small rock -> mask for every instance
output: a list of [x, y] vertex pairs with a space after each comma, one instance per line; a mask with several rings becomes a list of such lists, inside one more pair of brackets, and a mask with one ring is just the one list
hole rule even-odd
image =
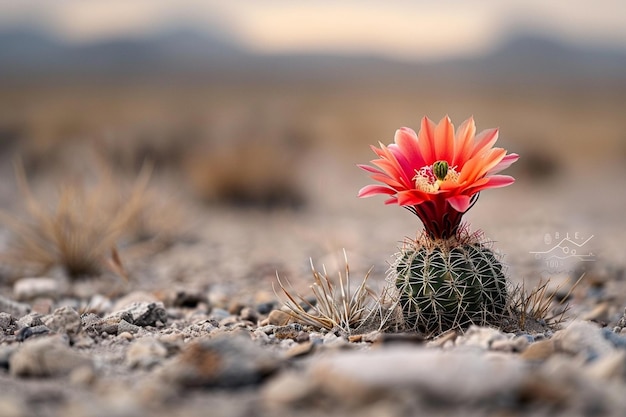
[[74, 335], [78, 333], [81, 327], [81, 317], [75, 310], [69, 307], [62, 307], [57, 309], [50, 315], [43, 317], [43, 323], [54, 332], [65, 333], [69, 335]]
[[452, 329], [442, 334], [431, 341], [427, 342], [426, 346], [431, 347], [443, 347], [449, 344], [453, 344], [456, 339], [459, 335], [456, 330]]
[[289, 372], [281, 374], [267, 383], [262, 390], [262, 396], [265, 403], [270, 407], [274, 407], [281, 408], [287, 405], [292, 406], [297, 406], [311, 398], [315, 390], [315, 386], [310, 379], [306, 378], [299, 374], [294, 372]]
[[165, 306], [172, 307], [195, 308], [201, 303], [206, 303], [208, 299], [205, 293], [201, 289], [179, 288], [172, 288], [157, 293], [157, 298], [164, 303]]
[[41, 325], [43, 325], [42, 317], [43, 316], [38, 313], [33, 313], [35, 312], [25, 315], [17, 320], [17, 323], [19, 328], [26, 327], [33, 327]]
[[267, 320], [268, 322], [267, 324], [279, 326], [284, 326], [288, 324], [292, 320], [292, 316], [285, 312], [280, 310], [274, 310], [270, 312]]
[[614, 351], [614, 345], [603, 336], [601, 328], [591, 322], [575, 321], [566, 328], [555, 333], [552, 339], [559, 350], [571, 354], [584, 354], [588, 360], [592, 360], [602, 356], [610, 354]]
[[[92, 314], [82, 320], [83, 324], [83, 328], [87, 334], [93, 337], [103, 334], [117, 334], [118, 332], [119, 323], [122, 321], [121, 316], [111, 316], [103, 318], [102, 319]], [[129, 313], [126, 317], [130, 320], [133, 320]]]
[[310, 340], [310, 336], [308, 332], [302, 330], [302, 331], [299, 332], [295, 340], [296, 342], [300, 343], [307, 342]]
[[554, 342], [550, 339], [546, 340], [543, 340], [530, 344], [523, 352], [520, 356], [524, 359], [531, 361], [541, 361], [546, 359], [552, 355], [556, 350], [554, 344]]
[[158, 298], [154, 295], [150, 293], [143, 291], [134, 291], [117, 300], [113, 306], [111, 311], [115, 312], [128, 310], [133, 304], [148, 304], [152, 303], [159, 302]]
[[524, 336], [519, 336], [512, 339], [506, 339], [496, 340], [492, 342], [491, 346], [491, 350], [495, 351], [508, 352], [515, 352], [517, 353], [522, 352], [528, 347], [529, 343], [528, 339]]
[[240, 323], [242, 323], [241, 322], [237, 316], [233, 316], [231, 315], [219, 321], [219, 327], [232, 327]]
[[254, 343], [248, 335], [231, 332], [226, 334], [210, 338], [200, 338], [186, 346], [177, 357], [162, 368], [161, 377], [169, 383], [175, 383], [182, 387], [214, 386], [221, 387], [237, 387], [256, 384], [275, 372], [281, 363], [275, 355]]
[[149, 369], [158, 364], [167, 356], [167, 349], [163, 344], [153, 337], [144, 337], [134, 341], [128, 348], [126, 354], [126, 362], [129, 367], [134, 368]]
[[163, 324], [167, 322], [167, 312], [161, 302], [142, 302], [138, 303], [134, 303], [129, 305], [123, 310], [115, 312], [112, 316], [125, 320], [130, 323], [142, 327], [151, 326], [155, 326], [159, 323]]
[[338, 349], [345, 348], [350, 346], [348, 341], [342, 337], [336, 335], [336, 334], [330, 332], [323, 336], [323, 345], [329, 348]]
[[289, 358], [301, 357], [309, 354], [314, 351], [315, 344], [311, 342], [301, 343], [297, 344], [292, 347], [286, 352], [286, 356]]
[[514, 356], [469, 350], [448, 350], [417, 348], [410, 346], [399, 345], [383, 349], [368, 351], [345, 351], [310, 362], [305, 378], [310, 377], [325, 393], [333, 398], [358, 404], [375, 396], [390, 395], [394, 399], [400, 390], [412, 395], [419, 392], [426, 399], [448, 403], [467, 403], [485, 401], [494, 402], [499, 397], [507, 398], [521, 386], [526, 376], [527, 365]]
[[211, 310], [211, 313], [210, 318], [218, 322], [227, 318], [231, 316], [230, 315], [227, 310], [219, 308], [215, 308]]
[[96, 379], [96, 375], [92, 366], [80, 366], [70, 372], [69, 378], [71, 383], [76, 386], [81, 387], [90, 386], [94, 383]]
[[39, 336], [48, 334], [51, 330], [47, 326], [43, 325], [39, 325], [37, 326], [29, 327], [25, 327], [19, 330], [17, 334], [16, 338], [20, 343], [27, 339], [34, 336]]
[[593, 362], [587, 367], [586, 372], [590, 377], [600, 380], [620, 379], [624, 376], [626, 368], [626, 351], [616, 351], [599, 359], [599, 360]]
[[491, 348], [493, 343], [497, 341], [506, 341], [510, 339], [510, 337], [496, 329], [488, 327], [482, 327], [472, 325], [465, 333], [457, 337], [455, 342], [455, 346], [477, 347], [481, 349], [488, 350]]
[[37, 278], [23, 278], [15, 282], [13, 289], [14, 296], [20, 301], [26, 301], [41, 297], [47, 297], [55, 299], [60, 295], [60, 286], [58, 281], [52, 278], [41, 277]]
[[252, 308], [248, 307], [244, 307], [241, 311], [240, 314], [240, 318], [243, 320], [249, 321], [253, 323], [257, 322], [259, 318], [259, 316], [256, 310]]
[[236, 300], [232, 300], [229, 304], [227, 310], [229, 314], [234, 315], [240, 315], [241, 312], [245, 306], [245, 305]]
[[9, 368], [12, 376], [29, 377], [37, 377], [60, 376], [69, 374], [72, 370], [84, 366], [92, 366], [91, 359], [82, 355], [68, 347], [61, 337], [56, 336], [52, 337], [38, 338], [24, 343], [11, 357], [9, 361]]
[[301, 330], [302, 330], [302, 326], [294, 323], [293, 324], [276, 328], [274, 334], [276, 338], [280, 340], [289, 339], [295, 340], [298, 336]]
[[129, 341], [133, 339], [135, 337], [129, 332], [122, 332], [118, 334], [118, 338]]
[[400, 343], [415, 344], [421, 344], [425, 342], [425, 338], [421, 335], [417, 333], [383, 333], [377, 331], [362, 335], [362, 341], [365, 342], [381, 344], [396, 344]]
[[4, 312], [0, 312], [0, 329], [6, 332], [14, 329], [16, 325], [16, 322], [13, 316], [12, 316], [8, 313]]
[[119, 321], [117, 328], [117, 334], [124, 333], [128, 333], [135, 334], [141, 331], [141, 327], [130, 323], [123, 319]]
[[258, 313], [262, 315], [266, 315], [270, 313], [275, 307], [275, 302], [271, 301], [273, 302], [268, 302], [257, 304], [256, 309]]

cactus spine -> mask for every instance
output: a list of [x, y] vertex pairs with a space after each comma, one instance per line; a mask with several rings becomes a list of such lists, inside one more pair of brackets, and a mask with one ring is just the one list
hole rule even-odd
[[392, 270], [392, 279], [399, 292], [399, 304], [402, 309], [405, 324], [409, 329], [431, 334], [445, 331], [449, 329], [466, 327], [470, 324], [485, 324], [494, 323], [504, 312], [507, 300], [506, 280], [502, 265], [492, 251], [481, 242], [477, 235], [461, 237], [457, 236], [449, 239], [434, 239], [426, 235], [415, 241], [408, 242], [402, 249]]

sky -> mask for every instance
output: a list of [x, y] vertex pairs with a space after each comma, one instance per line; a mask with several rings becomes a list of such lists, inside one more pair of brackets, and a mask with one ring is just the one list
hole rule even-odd
[[387, 1], [357, 0], [202, 0], [106, 0], [99, 1], [69, 0], [21, 0], [0, 2], [0, 28], [27, 26], [41, 27], [70, 42], [92, 42], [112, 37], [145, 36], [167, 28], [190, 27], [231, 37], [252, 51], [277, 53], [304, 52], [362, 53], [406, 59], [435, 59], [488, 52], [510, 33], [519, 32], [549, 36], [572, 44], [610, 47], [626, 50], [626, 0], [506, 0], [403, 0]]

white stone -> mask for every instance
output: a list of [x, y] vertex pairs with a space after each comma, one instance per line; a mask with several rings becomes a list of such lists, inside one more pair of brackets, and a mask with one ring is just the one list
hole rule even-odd
[[17, 300], [26, 301], [41, 297], [46, 297], [55, 298], [59, 296], [60, 292], [60, 287], [58, 281], [52, 278], [40, 277], [35, 278], [23, 278], [15, 282], [13, 288], [14, 295]]
[[356, 397], [366, 398], [373, 393], [385, 391], [409, 390], [453, 402], [460, 402], [489, 399], [493, 396], [510, 392], [520, 385], [526, 376], [527, 365], [515, 356], [469, 350], [455, 351], [446, 351], [421, 348], [395, 347], [381, 350], [342, 352], [313, 362], [309, 371], [314, 379], [327, 391], [339, 397]]

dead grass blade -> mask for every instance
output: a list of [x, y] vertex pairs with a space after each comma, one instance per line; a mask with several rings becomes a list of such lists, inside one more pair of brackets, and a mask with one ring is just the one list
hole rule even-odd
[[585, 274], [582, 274], [570, 289], [564, 297], [557, 301], [557, 294], [564, 284], [560, 284], [555, 290], [549, 290], [550, 279], [545, 281], [541, 280], [530, 292], [527, 292], [523, 283], [513, 291], [512, 298], [512, 307], [519, 317], [519, 325], [520, 329], [525, 330], [531, 320], [538, 322], [542, 322], [551, 327], [557, 326], [565, 320], [570, 307], [567, 303], [567, 299], [584, 278]]
[[152, 172], [152, 164], [145, 164], [130, 189], [125, 189], [116, 183], [110, 170], [101, 164], [96, 182], [88, 185], [84, 181], [72, 180], [59, 185], [57, 202], [51, 207], [35, 197], [30, 187], [22, 163], [18, 160], [15, 164], [15, 174], [19, 189], [24, 201], [25, 210], [23, 219], [19, 219], [6, 213], [0, 212], [0, 218], [12, 233], [9, 250], [3, 256], [4, 260], [20, 268], [41, 273], [45, 272], [55, 265], [61, 266], [70, 278], [97, 275], [107, 269], [127, 279], [129, 274], [122, 264], [117, 248], [118, 243], [123, 240], [133, 240], [129, 234], [146, 208], [145, 195]]
[[310, 287], [315, 301], [313, 302], [296, 292], [288, 281], [283, 282], [277, 273], [277, 281], [282, 293], [282, 296], [274, 292], [287, 308], [292, 317], [303, 324], [311, 326], [318, 329], [333, 330], [339, 329], [348, 335], [361, 332], [365, 329], [372, 330], [381, 329], [385, 327], [389, 315], [382, 306], [383, 296], [378, 296], [366, 285], [371, 273], [371, 268], [356, 289], [352, 290], [351, 285], [350, 268], [344, 251], [345, 268], [344, 273], [338, 272], [338, 285], [334, 284], [324, 266], [321, 273], [316, 270], [311, 259], [313, 283]]

